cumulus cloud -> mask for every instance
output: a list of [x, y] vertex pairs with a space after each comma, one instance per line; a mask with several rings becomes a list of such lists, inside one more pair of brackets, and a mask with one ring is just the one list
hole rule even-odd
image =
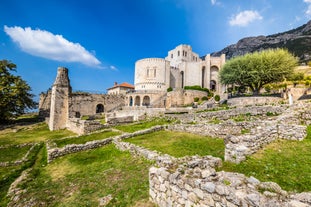
[[246, 26], [250, 24], [252, 22], [256, 20], [260, 20], [264, 18], [256, 11], [248, 10], [245, 11], [243, 11], [234, 16], [230, 19], [229, 24], [232, 26]]
[[307, 16], [311, 17], [311, 0], [304, 0], [304, 2], [308, 4], [307, 9], [305, 12]]
[[215, 0], [211, 0], [211, 4], [214, 5], [218, 2]]
[[18, 44], [23, 51], [32, 55], [58, 61], [69, 62], [78, 62], [88, 66], [95, 67], [100, 67], [101, 63], [95, 56], [78, 43], [73, 43], [67, 40], [61, 35], [55, 35], [50, 32], [38, 29], [33, 30], [29, 27], [23, 28], [17, 26], [13, 27], [9, 27], [5, 25], [4, 30], [6, 34], [10, 36], [12, 40]]

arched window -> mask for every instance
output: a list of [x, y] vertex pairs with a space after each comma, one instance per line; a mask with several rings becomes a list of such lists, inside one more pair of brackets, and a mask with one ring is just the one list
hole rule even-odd
[[131, 95], [129, 98], [129, 106], [133, 106], [133, 97]]
[[142, 105], [145, 106], [149, 106], [150, 104], [150, 97], [148, 96], [144, 96]]
[[96, 113], [100, 113], [104, 112], [104, 106], [102, 104], [98, 104], [96, 107]]
[[135, 98], [135, 106], [140, 106], [140, 98], [141, 97], [137, 96]]
[[205, 70], [206, 72], [205, 67], [204, 65], [202, 68], [202, 88], [203, 88], [207, 87], [205, 85]]
[[181, 88], [184, 88], [184, 71], [181, 71]]

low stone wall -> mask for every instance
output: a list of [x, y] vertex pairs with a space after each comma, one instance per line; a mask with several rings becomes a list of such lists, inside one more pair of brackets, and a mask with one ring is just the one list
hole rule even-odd
[[175, 206], [187, 206], [200, 207], [219, 206], [238, 207], [242, 206], [255, 207], [263, 206], [270, 207], [304, 207], [311, 206], [311, 193], [290, 194], [282, 189], [278, 184], [271, 182], [261, 182], [253, 177], [247, 177], [243, 174], [226, 172], [216, 172], [215, 168], [221, 163], [216, 160], [218, 158], [211, 158], [207, 159], [204, 157], [191, 160], [175, 168], [151, 167], [149, 171], [149, 180], [150, 190], [149, 188], [150, 199], [160, 207]]
[[1, 145], [0, 150], [5, 148], [14, 147], [20, 148], [23, 147], [27, 146], [31, 146], [30, 148], [23, 157], [19, 160], [4, 162], [0, 162], [0, 167], [14, 166], [19, 165], [27, 161], [28, 161], [28, 156], [32, 151], [37, 144], [31, 143], [27, 143], [25, 144], [11, 146], [11, 145], [6, 146], [2, 146]]
[[241, 106], [254, 105], [258, 105], [273, 104], [277, 103], [281, 101], [287, 101], [280, 97], [269, 97], [259, 96], [257, 97], [244, 97], [232, 98], [228, 99], [227, 103], [232, 106]]
[[168, 126], [168, 130], [174, 131], [185, 132], [202, 135], [205, 136], [209, 136], [213, 138], [226, 138], [228, 134], [234, 135], [236, 135], [234, 136], [241, 135], [242, 130], [250, 130], [254, 127], [258, 125], [253, 122], [236, 122], [229, 120], [219, 124], [206, 123], [204, 124], [178, 124], [170, 125]]
[[69, 144], [62, 148], [50, 148], [50, 146], [48, 144], [47, 147], [48, 163], [49, 163], [55, 159], [57, 158], [65, 155], [74, 153], [87, 150], [92, 149], [98, 148], [111, 143], [112, 142], [112, 138], [106, 138], [108, 139], [101, 140], [97, 140], [88, 142], [84, 144]]
[[67, 121], [67, 129], [76, 133], [79, 135], [85, 134], [101, 129], [105, 128], [105, 125], [102, 125], [99, 121], [93, 120], [82, 120], [79, 118], [69, 118]]
[[[149, 129], [142, 130], [132, 133], [127, 133], [113, 137], [101, 140], [96, 140], [87, 142], [84, 144], [71, 144], [67, 145], [62, 148], [58, 148], [53, 146], [53, 144], [48, 142], [47, 145], [47, 151], [48, 163], [59, 157], [69, 154], [87, 150], [92, 149], [98, 148], [108, 144], [112, 143], [113, 140], [121, 140], [145, 134], [150, 133], [157, 131], [162, 130], [166, 127], [164, 126], [156, 126]], [[79, 137], [74, 137], [77, 138]]]

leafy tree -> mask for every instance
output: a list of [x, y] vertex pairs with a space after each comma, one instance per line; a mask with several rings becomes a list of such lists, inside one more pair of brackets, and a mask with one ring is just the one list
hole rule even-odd
[[282, 49], [272, 49], [268, 50], [263, 51], [236, 57], [228, 61], [224, 66], [220, 72], [220, 79], [221, 83], [228, 85], [229, 84], [235, 84], [244, 87], [248, 87], [252, 90], [253, 94], [258, 94], [261, 88], [265, 85], [270, 83], [279, 82], [283, 81], [285, 78], [289, 78], [293, 74], [294, 68], [297, 64], [297, 59], [286, 50]]
[[32, 109], [36, 107], [37, 104], [31, 99], [35, 96], [32, 94], [30, 94], [31, 89], [29, 85], [19, 76], [15, 76], [10, 72], [16, 71], [16, 65], [10, 61], [4, 60], [0, 60], [0, 123], [5, 123], [11, 118], [13, 118], [22, 114], [28, 109]]

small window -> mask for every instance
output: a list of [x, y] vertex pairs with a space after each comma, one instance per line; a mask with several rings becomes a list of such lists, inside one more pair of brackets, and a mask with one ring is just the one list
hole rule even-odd
[[185, 52], [185, 57], [187, 57], [187, 52]]
[[178, 56], [180, 56], [180, 51], [178, 51]]
[[173, 59], [173, 54], [171, 54], [171, 58]]

